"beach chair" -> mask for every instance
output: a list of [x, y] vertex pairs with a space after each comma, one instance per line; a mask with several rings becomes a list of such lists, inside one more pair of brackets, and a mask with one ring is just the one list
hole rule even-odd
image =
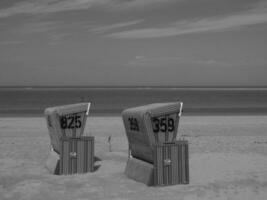
[[69, 174], [90, 172], [93, 171], [94, 157], [94, 137], [90, 136], [83, 136], [85, 126], [90, 107], [90, 103], [80, 103], [78, 104], [74, 104], [55, 107], [52, 107], [45, 109], [45, 115], [51, 143], [51, 148], [50, 153], [47, 160], [46, 165], [49, 170], [56, 174]]
[[129, 177], [149, 185], [162, 185], [185, 184], [189, 183], [188, 143], [186, 140], [176, 140], [177, 137], [179, 121], [182, 113], [183, 103], [181, 102], [171, 102], [169, 103], [158, 103], [127, 109], [122, 112], [122, 116], [128, 141], [129, 145], [129, 156], [125, 170], [125, 174]]

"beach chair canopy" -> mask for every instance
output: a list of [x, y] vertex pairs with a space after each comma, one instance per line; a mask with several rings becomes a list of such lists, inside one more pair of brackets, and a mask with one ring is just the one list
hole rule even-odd
[[153, 162], [153, 146], [157, 144], [168, 143], [176, 141], [177, 131], [178, 126], [180, 115], [181, 117], [183, 102], [171, 102], [169, 103], [157, 103], [133, 108], [125, 109], [122, 113], [123, 120], [129, 144], [129, 148], [132, 156], [149, 162]]
[[55, 151], [59, 153], [60, 147], [60, 141], [61, 137], [78, 137], [82, 135], [83, 135], [84, 130], [86, 122], [87, 116], [89, 113], [90, 103], [77, 103], [79, 104], [63, 105], [65, 106], [52, 107], [45, 109], [45, 114], [47, 122], [47, 125], [51, 142], [52, 147]]

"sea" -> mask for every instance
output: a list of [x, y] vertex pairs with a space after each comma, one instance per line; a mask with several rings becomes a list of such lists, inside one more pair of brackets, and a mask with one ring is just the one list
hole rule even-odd
[[267, 115], [267, 88], [239, 88], [191, 87], [0, 87], [0, 117], [33, 116], [43, 116], [45, 108], [51, 107], [82, 102], [91, 102], [90, 116], [119, 116], [124, 109], [152, 103], [182, 101], [184, 104], [183, 115]]

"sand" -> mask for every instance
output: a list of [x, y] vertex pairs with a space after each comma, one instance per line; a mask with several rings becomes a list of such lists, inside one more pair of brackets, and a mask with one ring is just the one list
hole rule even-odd
[[[78, 175], [58, 176], [50, 174], [44, 164], [49, 152], [49, 139], [45, 118], [0, 118], [0, 199], [34, 199], [60, 199], [100, 199], [150, 199], [223, 199], [246, 199], [267, 200], [267, 116], [185, 116], [180, 120], [179, 133], [189, 141], [190, 161], [190, 184], [164, 187], [150, 187], [127, 178], [123, 173], [127, 159], [127, 142], [121, 117], [89, 117], [85, 131], [87, 135], [94, 135], [96, 142], [95, 154], [102, 159], [100, 168], [97, 172]], [[108, 136], [112, 136], [112, 152], [109, 153]]]

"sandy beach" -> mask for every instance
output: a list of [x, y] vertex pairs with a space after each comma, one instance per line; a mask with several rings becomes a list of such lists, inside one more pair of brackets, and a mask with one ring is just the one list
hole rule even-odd
[[[267, 200], [267, 6], [267, 0], [199, 0], [195, 1], [171, 0], [0, 0], [0, 200], [263, 200]], [[72, 171], [94, 171], [82, 174], [64, 175]], [[84, 132], [85, 140], [64, 138], [78, 136]], [[178, 182], [185, 185], [158, 186]], [[51, 132], [59, 133], [59, 137], [49, 134], [47, 124]], [[54, 152], [60, 153], [62, 164], [57, 165], [59, 155]], [[126, 135], [122, 117], [124, 116], [128, 137]], [[178, 120], [180, 116], [177, 139], [175, 138]], [[50, 135], [53, 140], [54, 153], [51, 147]], [[172, 143], [174, 139], [187, 141]], [[131, 155], [136, 158], [127, 163]], [[157, 186], [149, 187], [143, 182]]]
[[[0, 118], [0, 199], [34, 199], [60, 199], [65, 200], [82, 199], [156, 199], [249, 199], [266, 200], [267, 194], [267, 116], [183, 116], [180, 122], [178, 134], [189, 141], [190, 163], [190, 184], [164, 187], [150, 187], [127, 178], [124, 174], [124, 170], [127, 159], [127, 142], [121, 117], [89, 117], [86, 125], [85, 134], [95, 136], [95, 155], [102, 159], [100, 168], [97, 172], [78, 175], [58, 176], [50, 174], [44, 164], [48, 154], [50, 141], [46, 125], [45, 118], [40, 117]], [[111, 135], [112, 151], [110, 153], [107, 140]]]

